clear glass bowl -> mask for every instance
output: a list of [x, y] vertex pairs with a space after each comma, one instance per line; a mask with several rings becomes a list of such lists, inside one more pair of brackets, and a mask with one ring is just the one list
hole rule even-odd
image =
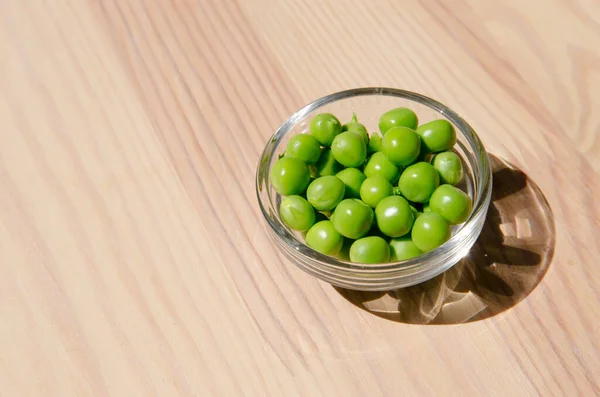
[[[430, 279], [450, 268], [466, 255], [480, 234], [485, 220], [491, 196], [492, 177], [489, 157], [476, 133], [457, 113], [439, 102], [419, 94], [393, 88], [361, 88], [335, 93], [316, 100], [296, 112], [282, 124], [268, 142], [261, 156], [256, 175], [256, 188], [258, 200], [267, 224], [269, 233], [278, 248], [290, 261], [303, 270], [333, 285], [354, 290], [371, 291], [385, 291], [414, 285]], [[419, 123], [444, 118], [455, 126], [458, 141], [454, 150], [463, 158], [465, 177], [461, 188], [473, 198], [473, 211], [466, 222], [453, 228], [452, 238], [443, 245], [416, 258], [399, 262], [371, 265], [354, 263], [321, 254], [306, 245], [301, 234], [291, 230], [281, 221], [278, 210], [281, 198], [275, 191], [270, 182], [270, 171], [278, 156], [284, 152], [287, 142], [293, 135], [308, 132], [310, 121], [314, 115], [325, 112], [334, 113], [343, 123], [350, 120], [353, 112], [357, 113], [358, 119], [370, 131], [378, 131], [378, 121], [381, 114], [395, 107], [407, 107], [415, 111], [419, 118]]]

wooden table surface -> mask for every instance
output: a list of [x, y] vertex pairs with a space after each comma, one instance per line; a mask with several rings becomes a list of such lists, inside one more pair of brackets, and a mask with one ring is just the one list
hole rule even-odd
[[[600, 2], [593, 0], [403, 0], [4, 0], [0, 2], [0, 390], [2, 396], [502, 396], [553, 395], [588, 396], [600, 394], [600, 204]], [[493, 203], [484, 232], [470, 256], [449, 272], [421, 286], [385, 294], [344, 292], [308, 276], [279, 255], [267, 236], [255, 196], [254, 173], [262, 147], [286, 117], [306, 103], [331, 92], [362, 86], [389, 86], [420, 92], [446, 103], [469, 120], [492, 155], [495, 179]]]

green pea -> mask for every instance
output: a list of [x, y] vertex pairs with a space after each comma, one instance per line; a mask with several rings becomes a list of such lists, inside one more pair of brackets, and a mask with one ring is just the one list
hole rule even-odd
[[292, 137], [288, 142], [285, 153], [285, 157], [294, 157], [303, 161], [307, 164], [313, 164], [317, 162], [321, 154], [321, 148], [319, 143], [314, 136], [307, 134], [299, 134]]
[[322, 221], [317, 223], [311, 227], [306, 235], [306, 244], [315, 250], [326, 255], [337, 255], [342, 248], [344, 241], [343, 237], [334, 227], [332, 221], [326, 220], [328, 221]]
[[372, 153], [381, 151], [382, 149], [382, 136], [375, 132], [374, 131], [371, 135], [367, 149], [368, 153]]
[[438, 173], [432, 165], [424, 162], [420, 162], [406, 168], [400, 177], [398, 184], [399, 189], [404, 197], [409, 200], [418, 203], [424, 203], [428, 201], [435, 190], [439, 185], [439, 177]]
[[414, 223], [411, 234], [413, 243], [422, 251], [426, 252], [430, 251], [440, 246], [450, 239], [451, 235], [451, 228], [447, 221], [440, 215], [431, 211], [430, 213], [424, 213], [417, 218]]
[[405, 127], [395, 127], [387, 131], [382, 140], [382, 151], [388, 159], [389, 161], [398, 166], [404, 166], [412, 164], [419, 156], [420, 152], [420, 139], [417, 133], [409, 128]]
[[357, 133], [363, 140], [368, 147], [369, 141], [369, 137], [368, 132], [366, 128], [363, 124], [359, 123], [355, 112], [353, 115], [351, 122], [347, 123], [342, 126], [342, 132], [347, 131]]
[[350, 261], [357, 263], [363, 263], [370, 264], [385, 263], [389, 261], [390, 253], [389, 245], [383, 238], [376, 236], [369, 236], [356, 240], [350, 248]]
[[440, 186], [436, 189], [431, 197], [430, 202], [431, 211], [440, 215], [452, 225], [459, 224], [465, 222], [471, 213], [472, 207], [472, 200], [468, 195], [459, 189], [453, 186], [445, 184]]
[[332, 175], [335, 175], [339, 172], [344, 169], [344, 166], [339, 163], [335, 160], [334, 156], [330, 148], [325, 148], [327, 149], [323, 149], [320, 157], [316, 164], [312, 167], [313, 171], [313, 175], [316, 177]]
[[463, 175], [463, 166], [460, 158], [455, 152], [443, 152], [436, 155], [433, 160], [433, 165], [439, 174], [441, 183], [445, 184], [456, 185], [462, 181]]
[[361, 186], [360, 191], [360, 196], [363, 202], [369, 206], [375, 208], [381, 200], [389, 196], [393, 195], [393, 187], [387, 179], [381, 176], [377, 175], [372, 177], [368, 177]]
[[345, 198], [360, 198], [360, 188], [366, 177], [361, 171], [355, 168], [346, 168], [335, 175], [343, 182], [345, 186]]
[[424, 253], [415, 245], [410, 236], [405, 236], [391, 239], [389, 244], [390, 248], [390, 261], [394, 262], [407, 260], [419, 256]]
[[278, 160], [274, 165], [271, 171], [271, 182], [275, 190], [282, 195], [297, 195], [303, 192], [310, 182], [310, 174], [307, 165], [301, 160], [294, 158], [285, 157]]
[[398, 167], [388, 160], [384, 153], [380, 152], [376, 152], [368, 159], [364, 169], [364, 174], [368, 177], [379, 175], [385, 177], [390, 183], [395, 184], [400, 176], [400, 170]]
[[332, 152], [336, 160], [341, 164], [347, 167], [358, 167], [364, 164], [367, 155], [366, 146], [362, 138], [358, 135], [352, 132], [347, 131], [340, 134], [335, 137], [331, 145]]
[[424, 151], [435, 153], [451, 149], [456, 144], [456, 133], [453, 125], [445, 119], [439, 119], [424, 124], [418, 127], [415, 131], [420, 135]]
[[356, 199], [344, 199], [339, 203], [335, 209], [331, 219], [336, 230], [345, 237], [353, 239], [357, 239], [365, 235], [371, 228], [374, 218], [373, 210], [367, 205], [360, 200]]
[[409, 233], [412, 227], [415, 217], [407, 200], [399, 196], [389, 196], [380, 201], [375, 210], [375, 216], [378, 228], [386, 235], [392, 237], [399, 237]]
[[340, 122], [333, 114], [327, 113], [317, 114], [311, 121], [310, 126], [310, 132], [319, 142], [322, 146], [327, 147], [331, 146], [333, 140], [341, 131], [342, 126]]
[[345, 186], [341, 180], [335, 176], [324, 176], [316, 179], [308, 185], [307, 194], [308, 201], [317, 211], [329, 211], [335, 208], [336, 205], [344, 198]]
[[423, 209], [423, 213], [425, 213], [432, 212], [430, 207], [429, 203], [425, 203], [427, 204], [424, 204]]
[[411, 110], [407, 108], [397, 108], [388, 111], [381, 116], [379, 122], [379, 128], [383, 135], [386, 135], [391, 128], [400, 126], [403, 127], [407, 127], [414, 130], [418, 124], [418, 118], [416, 114]]
[[280, 216], [283, 222], [293, 230], [302, 231], [308, 230], [315, 222], [316, 217], [314, 209], [307, 200], [302, 197], [295, 195], [283, 198], [280, 204]]

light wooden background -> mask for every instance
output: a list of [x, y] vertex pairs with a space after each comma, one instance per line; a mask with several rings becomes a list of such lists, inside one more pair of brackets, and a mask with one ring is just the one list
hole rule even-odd
[[[600, 3], [596, 0], [364, 0], [1, 0], [0, 5], [0, 396], [271, 396], [596, 395], [600, 393], [600, 205]], [[447, 103], [470, 121], [491, 153], [512, 163], [540, 187], [553, 212], [556, 229], [555, 255], [540, 283], [525, 299], [494, 317], [458, 325], [419, 325], [387, 320], [358, 308], [331, 287], [301, 272], [279, 256], [265, 234], [254, 192], [254, 172], [262, 146], [280, 123], [294, 110], [327, 93], [359, 86], [391, 86], [417, 91]]]

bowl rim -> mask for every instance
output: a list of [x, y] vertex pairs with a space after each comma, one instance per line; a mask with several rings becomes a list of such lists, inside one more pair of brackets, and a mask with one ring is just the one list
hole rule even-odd
[[[279, 126], [262, 151], [256, 171], [256, 194], [262, 214], [270, 228], [279, 239], [305, 256], [309, 257], [334, 270], [367, 273], [393, 272], [398, 270], [407, 271], [424, 271], [430, 261], [457, 245], [467, 237], [470, 231], [469, 225], [473, 224], [480, 217], [481, 211], [487, 211], [490, 199], [492, 180], [491, 164], [488, 154], [475, 130], [456, 112], [442, 103], [427, 96], [407, 90], [385, 87], [365, 87], [339, 91], [319, 98], [302, 107], [295, 112]], [[278, 215], [274, 216], [276, 223], [269, 215], [269, 207], [275, 209], [267, 187], [268, 203], [264, 203], [261, 197], [261, 184], [264, 178], [261, 170], [266, 167], [266, 178], [264, 182], [268, 187], [271, 162], [275, 156], [274, 147], [296, 124], [318, 108], [337, 101], [349, 98], [378, 95], [406, 99], [422, 104], [440, 113], [458, 127], [466, 138], [473, 153], [476, 157], [475, 163], [479, 166], [473, 169], [474, 191], [473, 209], [469, 217], [452, 236], [446, 243], [417, 257], [402, 261], [374, 264], [364, 264], [347, 261], [323, 254], [300, 242], [285, 226]], [[269, 155], [271, 147], [274, 152]]]

